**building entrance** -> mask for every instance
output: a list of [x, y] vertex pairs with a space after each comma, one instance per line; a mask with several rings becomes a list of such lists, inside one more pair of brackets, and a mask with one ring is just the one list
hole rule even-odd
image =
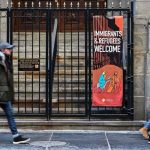
[[[78, 117], [93, 118], [91, 117], [106, 118], [133, 119], [133, 44], [133, 18], [131, 8], [121, 8], [117, 9], [101, 8], [92, 8], [88, 6], [85, 8], [43, 8], [41, 3], [41, 8], [24, 8], [18, 7], [7, 9], [0, 9], [1, 13], [5, 13], [1, 19], [6, 21], [7, 37], [7, 41], [16, 45], [13, 54], [14, 81], [15, 103], [15, 111], [16, 115], [45, 117], [48, 119], [56, 117]], [[93, 70], [102, 67], [102, 65], [108, 63], [117, 65], [123, 69], [123, 98], [121, 106], [92, 106], [93, 74]], [[94, 32], [95, 26], [105, 30], [107, 26], [112, 24], [108, 19], [116, 16], [121, 16], [124, 22], [122, 30], [123, 32], [122, 40], [123, 44], [121, 49], [118, 50], [122, 52], [117, 56], [112, 54], [108, 55], [100, 55], [94, 53]], [[75, 26], [73, 19], [69, 20], [67, 14], [75, 14], [75, 21], [78, 22]], [[100, 18], [98, 23], [94, 24], [93, 22], [93, 18]], [[110, 92], [112, 89], [108, 88]]]

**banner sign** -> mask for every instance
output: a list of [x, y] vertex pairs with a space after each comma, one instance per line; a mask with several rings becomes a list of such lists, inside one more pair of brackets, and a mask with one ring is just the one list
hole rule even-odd
[[122, 40], [123, 34], [123, 17], [121, 16], [116, 16], [109, 18], [104, 17], [106, 16], [93, 16], [93, 42], [94, 40], [93, 48], [94, 46], [93, 55], [93, 68], [92, 99], [92, 106], [109, 106], [111, 107], [122, 106], [123, 92], [123, 79], [122, 58], [122, 50], [123, 44]]

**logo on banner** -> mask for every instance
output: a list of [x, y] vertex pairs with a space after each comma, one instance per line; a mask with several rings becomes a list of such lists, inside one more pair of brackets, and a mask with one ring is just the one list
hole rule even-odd
[[123, 92], [123, 78], [122, 59], [122, 47], [123, 41], [122, 43], [123, 29], [123, 17], [121, 16], [116, 16], [111, 18], [107, 18], [103, 16], [94, 16], [93, 19], [93, 35], [94, 33], [93, 40], [94, 44], [93, 63], [93, 73], [92, 94], [92, 106], [122, 106]]

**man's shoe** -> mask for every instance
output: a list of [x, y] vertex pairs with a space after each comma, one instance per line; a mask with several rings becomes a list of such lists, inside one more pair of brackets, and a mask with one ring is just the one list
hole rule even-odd
[[16, 137], [13, 139], [13, 144], [24, 144], [29, 142], [30, 140], [30, 138], [24, 138], [20, 135]]
[[141, 134], [142, 134], [145, 139], [148, 139], [149, 138], [148, 133], [148, 129], [143, 127], [144, 128], [142, 128], [139, 130]]

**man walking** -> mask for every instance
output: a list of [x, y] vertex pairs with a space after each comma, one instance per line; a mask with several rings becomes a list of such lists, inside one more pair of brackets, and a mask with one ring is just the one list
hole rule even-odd
[[4, 43], [0, 43], [0, 106], [4, 111], [6, 115], [8, 122], [9, 127], [11, 131], [13, 138], [13, 144], [28, 143], [30, 140], [30, 138], [24, 138], [18, 133], [15, 120], [13, 113], [12, 103], [13, 99], [13, 81], [12, 66], [10, 58], [12, 51], [14, 47], [15, 46], [10, 44], [6, 42]]

